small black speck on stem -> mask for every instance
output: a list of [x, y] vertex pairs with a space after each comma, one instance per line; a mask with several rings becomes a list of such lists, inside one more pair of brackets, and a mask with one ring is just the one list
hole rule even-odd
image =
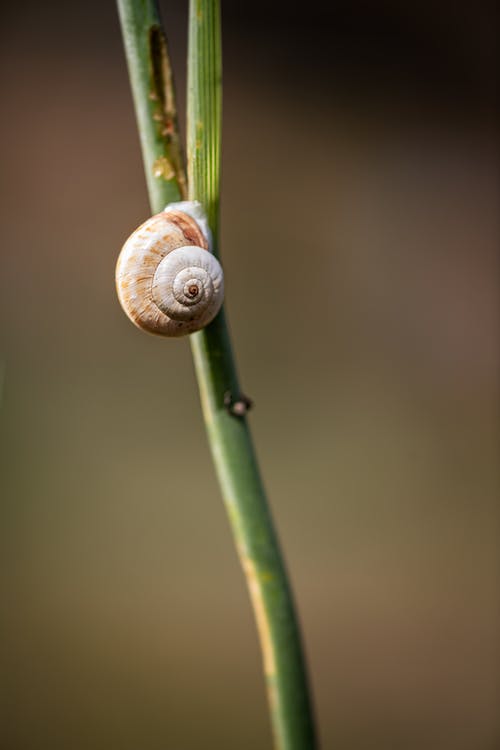
[[254, 405], [252, 399], [243, 394], [239, 394], [237, 397], [233, 397], [233, 394], [228, 390], [224, 395], [224, 406], [230, 415], [237, 417], [244, 417], [247, 413]]

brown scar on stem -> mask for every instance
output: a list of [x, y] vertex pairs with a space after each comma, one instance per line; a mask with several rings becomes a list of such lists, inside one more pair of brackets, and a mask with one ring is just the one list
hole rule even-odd
[[[153, 25], [149, 30], [150, 91], [149, 98], [155, 105], [152, 116], [156, 126], [158, 135], [163, 142], [164, 153], [158, 158], [153, 166], [153, 174], [157, 177], [162, 177], [167, 180], [175, 179], [182, 198], [187, 199], [187, 183], [182, 148], [178, 128], [174, 85], [166, 38], [161, 26]], [[166, 171], [156, 164], [160, 159], [165, 160], [170, 165], [170, 171]]]
[[162, 135], [168, 137], [174, 134], [175, 131], [174, 124], [170, 122], [167, 123], [166, 122], [162, 131]]

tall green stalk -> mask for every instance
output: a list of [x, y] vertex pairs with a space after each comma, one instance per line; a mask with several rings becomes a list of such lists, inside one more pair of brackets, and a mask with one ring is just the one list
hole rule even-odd
[[[261, 479], [245, 414], [235, 415], [228, 405], [242, 400], [224, 310], [208, 327], [190, 337], [205, 422], [213, 458], [251, 598], [260, 639], [275, 745], [278, 750], [313, 750], [316, 746], [313, 720], [299, 630], [289, 585]], [[221, 126], [221, 50], [220, 5], [218, 0], [190, 0], [189, 27], [187, 141], [188, 165], [188, 197], [202, 202], [207, 213], [214, 240], [214, 252], [219, 255], [219, 217]], [[184, 172], [180, 163], [174, 169], [174, 180], [154, 171], [154, 164], [164, 155], [171, 164], [171, 132], [163, 128], [167, 140], [158, 139], [158, 112], [150, 103], [169, 100], [175, 110], [172, 85], [168, 94], [151, 96], [151, 80], [172, 81], [170, 72], [154, 77], [156, 51], [151, 42], [151, 28], [161, 29], [155, 0], [118, 0], [123, 33], [139, 127], [152, 211], [159, 211], [169, 202], [183, 195]], [[161, 33], [162, 66], [169, 66], [164, 37]]]

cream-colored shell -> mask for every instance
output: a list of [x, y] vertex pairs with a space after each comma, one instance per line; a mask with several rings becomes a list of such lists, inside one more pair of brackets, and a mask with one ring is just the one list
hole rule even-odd
[[133, 232], [122, 248], [116, 267], [116, 286], [120, 304], [131, 321], [140, 328], [154, 334], [173, 337], [186, 335], [205, 327], [216, 315], [222, 304], [224, 293], [223, 269], [210, 251], [208, 240], [196, 220], [185, 212], [170, 207], [165, 211], [152, 217]]

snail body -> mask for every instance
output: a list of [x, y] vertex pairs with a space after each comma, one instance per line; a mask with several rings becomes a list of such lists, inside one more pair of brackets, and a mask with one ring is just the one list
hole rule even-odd
[[192, 333], [208, 325], [220, 309], [224, 294], [224, 281], [222, 268], [210, 249], [210, 232], [200, 204], [196, 202], [172, 203], [162, 212], [150, 218], [135, 230], [126, 241], [119, 256], [116, 268], [116, 286], [120, 304], [131, 321], [141, 329], [160, 336], [177, 337]]

